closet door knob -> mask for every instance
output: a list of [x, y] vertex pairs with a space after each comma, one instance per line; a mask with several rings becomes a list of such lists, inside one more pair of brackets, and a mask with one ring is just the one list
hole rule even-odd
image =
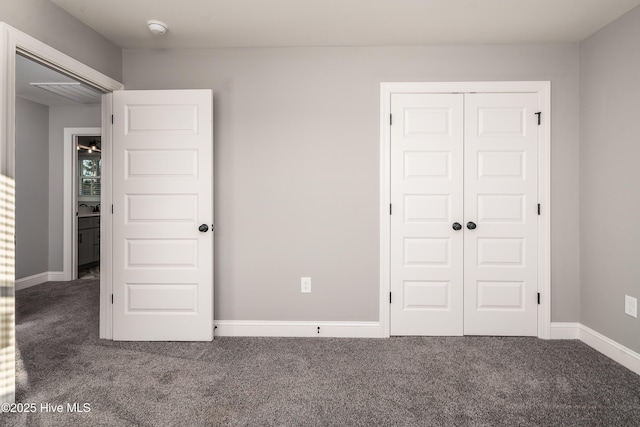
[[469, 230], [472, 230], [476, 228], [477, 227], [475, 223], [471, 221], [466, 224], [466, 225]]
[[199, 231], [202, 232], [207, 232], [209, 228], [207, 224], [203, 224], [199, 226]]
[[454, 222], [452, 226], [453, 230], [458, 231], [462, 229], [462, 225], [460, 223], [456, 222]]

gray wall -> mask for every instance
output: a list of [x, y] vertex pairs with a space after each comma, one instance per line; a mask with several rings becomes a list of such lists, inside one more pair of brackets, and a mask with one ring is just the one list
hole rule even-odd
[[20, 98], [16, 98], [16, 149], [15, 153], [16, 169], [16, 280], [48, 271], [48, 260], [47, 239], [49, 231], [48, 213], [49, 197], [47, 184], [49, 171], [48, 156], [49, 108], [45, 106]]
[[63, 270], [63, 157], [64, 127], [101, 127], [101, 105], [93, 105], [70, 107], [49, 107], [29, 101], [16, 98], [16, 233], [18, 240], [16, 255], [16, 279], [45, 272], [58, 272]]
[[50, 107], [48, 136], [49, 146], [49, 165], [48, 188], [50, 202], [48, 224], [49, 224], [48, 261], [49, 271], [63, 271], [63, 207], [62, 203], [64, 191], [63, 180], [63, 163], [64, 159], [63, 152], [64, 144], [68, 142], [64, 140], [64, 127], [101, 127], [101, 105], [80, 105], [72, 107]]
[[0, 0], [0, 21], [4, 22], [19, 30], [24, 32], [120, 82], [122, 74], [122, 61], [121, 50], [105, 38], [48, 0]]
[[624, 294], [640, 299], [640, 126], [638, 101], [640, 97], [640, 8], [636, 8], [581, 43], [580, 48], [580, 111], [581, 115], [580, 136], [580, 219], [581, 285], [581, 323], [640, 353], [640, 321], [624, 314]]
[[[215, 113], [216, 320], [378, 320], [379, 276], [379, 83], [385, 81], [552, 80], [552, 288], [552, 321], [579, 321], [578, 156], [578, 45], [543, 45], [539, 46], [481, 46], [377, 48], [313, 48], [123, 51], [123, 79], [127, 89], [212, 88], [215, 96]], [[300, 295], [300, 276], [312, 276], [313, 293]]]

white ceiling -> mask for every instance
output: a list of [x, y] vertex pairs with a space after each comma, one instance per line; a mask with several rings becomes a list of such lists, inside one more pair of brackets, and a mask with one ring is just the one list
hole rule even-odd
[[[234, 47], [325, 46], [375, 46], [457, 44], [492, 44], [578, 42], [640, 4], [640, 0], [163, 0], [50, 0], [122, 48], [209, 48]], [[147, 30], [146, 23], [150, 19], [162, 20], [171, 27], [165, 36], [154, 36]]]

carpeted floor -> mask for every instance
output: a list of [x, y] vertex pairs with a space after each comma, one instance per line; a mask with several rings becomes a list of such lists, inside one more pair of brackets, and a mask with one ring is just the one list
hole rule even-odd
[[78, 268], [78, 279], [99, 279], [100, 275], [100, 266], [98, 265], [93, 265], [89, 267]]
[[[224, 425], [331, 426], [640, 426], [640, 377], [578, 341], [545, 341], [532, 338], [499, 338], [493, 337], [354, 339], [306, 338], [216, 338], [212, 343], [130, 343], [98, 340], [98, 280], [80, 280], [72, 282], [51, 282], [17, 292], [18, 403], [35, 403], [38, 411], [28, 414], [0, 414], [0, 426], [220, 426]], [[67, 403], [89, 404], [90, 412], [67, 412]], [[41, 404], [64, 405], [64, 413], [42, 412]]]

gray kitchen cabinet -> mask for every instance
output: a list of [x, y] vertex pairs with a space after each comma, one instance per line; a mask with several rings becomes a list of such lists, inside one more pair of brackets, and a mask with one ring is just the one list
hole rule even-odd
[[78, 217], [78, 266], [98, 261], [100, 258], [100, 219], [99, 215], [94, 217]]

